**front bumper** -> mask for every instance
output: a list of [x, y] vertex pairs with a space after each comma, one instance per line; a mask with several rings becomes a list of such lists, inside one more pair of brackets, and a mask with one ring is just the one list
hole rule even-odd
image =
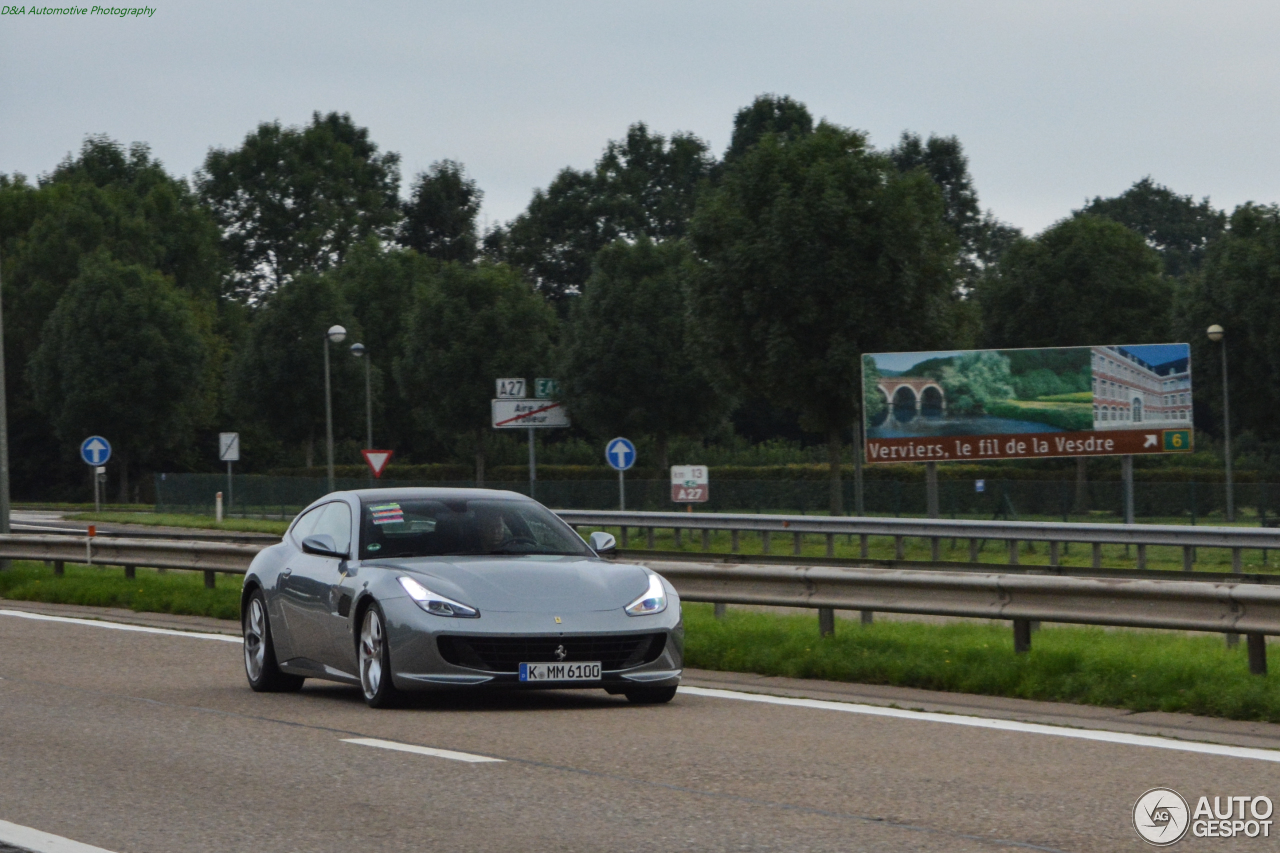
[[[485, 687], [515, 689], [604, 689], [616, 692], [638, 686], [666, 687], [679, 685], [683, 664], [683, 628], [678, 601], [672, 601], [665, 612], [649, 616], [631, 617], [619, 611], [595, 611], [560, 614], [561, 623], [556, 624], [552, 615], [537, 613], [483, 613], [479, 619], [463, 619], [430, 615], [406, 597], [382, 602], [390, 647], [393, 683], [401, 690], [422, 691]], [[649, 662], [623, 669], [604, 670], [600, 681], [522, 683], [517, 672], [493, 671], [449, 663], [440, 652], [438, 638], [442, 635], [555, 638], [571, 644], [574, 637], [627, 636], [664, 633], [666, 637], [661, 653]]]

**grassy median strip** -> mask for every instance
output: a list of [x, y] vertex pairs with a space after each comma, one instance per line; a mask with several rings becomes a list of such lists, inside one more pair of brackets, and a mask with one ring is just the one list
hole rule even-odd
[[883, 621], [868, 626], [838, 618], [834, 637], [819, 637], [816, 613], [791, 616], [730, 609], [722, 619], [714, 619], [711, 605], [685, 604], [686, 666], [799, 678], [810, 678], [1116, 707], [1137, 711], [1164, 711], [1280, 723], [1280, 675], [1256, 676], [1249, 674], [1244, 643], [1228, 650], [1222, 636], [1050, 626], [1034, 633], [1030, 654], [1014, 654], [1010, 624], [954, 623], [945, 625]]
[[139, 512], [86, 512], [64, 516], [69, 521], [101, 522], [184, 528], [266, 533], [282, 535], [290, 522], [265, 519], [228, 518], [219, 523], [213, 517], [179, 514], [162, 514]]
[[0, 597], [13, 600], [119, 608], [137, 611], [207, 616], [225, 619], [238, 619], [241, 580], [238, 576], [218, 575], [215, 590], [204, 588], [202, 572], [175, 571], [162, 573], [155, 570], [138, 568], [134, 580], [126, 579], [122, 567], [100, 567], [68, 564], [62, 577], [55, 576], [52, 569], [39, 562], [15, 561], [9, 570], [0, 572]]

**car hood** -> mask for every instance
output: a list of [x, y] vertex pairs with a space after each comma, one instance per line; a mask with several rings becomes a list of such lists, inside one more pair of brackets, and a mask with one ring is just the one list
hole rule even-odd
[[647, 570], [641, 566], [564, 556], [519, 555], [496, 558], [486, 557], [415, 558], [380, 561], [370, 564], [410, 572], [432, 590], [485, 612], [545, 612], [562, 613], [621, 609], [644, 593], [648, 586]]

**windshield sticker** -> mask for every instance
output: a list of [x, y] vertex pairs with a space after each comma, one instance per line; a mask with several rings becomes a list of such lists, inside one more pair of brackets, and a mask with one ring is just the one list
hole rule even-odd
[[382, 546], [378, 543], [370, 543], [365, 549], [370, 552], [375, 552], [380, 550]]
[[398, 503], [388, 503], [370, 507], [372, 524], [379, 525], [394, 523], [403, 523], [404, 519], [402, 509]]

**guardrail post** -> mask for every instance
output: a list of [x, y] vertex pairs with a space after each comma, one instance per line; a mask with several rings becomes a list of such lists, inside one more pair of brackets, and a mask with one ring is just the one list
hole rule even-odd
[[204, 570], [204, 585], [206, 589], [214, 589], [216, 585], [216, 572], [211, 570]]
[[859, 534], [860, 547], [860, 558], [865, 559], [869, 557], [868, 536], [867, 534]]
[[727, 608], [726, 603], [714, 603], [714, 618], [719, 619], [723, 618]]
[[794, 541], [793, 552], [795, 556], [799, 556], [802, 554], [803, 534], [798, 532], [794, 534]]
[[832, 559], [835, 555], [835, 535], [830, 533], [825, 535], [826, 549], [826, 556]]
[[1147, 569], [1147, 548], [1146, 544], [1140, 543], [1137, 546], [1137, 569]]
[[740, 549], [740, 531], [736, 529], [731, 531], [731, 553], [738, 553]]
[[1050, 550], [1050, 567], [1058, 567], [1060, 564], [1059, 549], [1060, 551], [1060, 542], [1054, 541], [1049, 544]]
[[124, 568], [124, 577], [127, 579], [136, 579], [136, 567], [132, 565], [125, 565]]
[[1018, 548], [1018, 540], [1011, 539], [1006, 541], [1008, 542], [1008, 563], [1011, 565], [1019, 565]]
[[869, 626], [873, 624], [874, 618], [874, 611], [868, 610], [860, 610], [860, 621], [863, 626]]
[[1102, 544], [1094, 542], [1096, 543], [1092, 543], [1092, 568], [1101, 568], [1102, 562]]
[[711, 550], [711, 531], [708, 529], [702, 529], [702, 550], [706, 552]]
[[682, 529], [677, 527], [673, 528], [674, 548], [678, 550], [682, 548]]
[[1232, 554], [1232, 572], [1238, 574], [1242, 572], [1242, 548], [1231, 548]]
[[1226, 633], [1225, 636], [1226, 646], [1229, 648], [1235, 648], [1239, 643], [1239, 633]]
[[645, 528], [646, 540], [647, 549], [653, 550], [655, 548], [654, 535], [654, 528], [651, 526]]
[[1193, 572], [1194, 551], [1193, 546], [1183, 546], [1183, 572]]
[[834, 616], [834, 609], [830, 608], [818, 608], [819, 630], [820, 636], [825, 637], [833, 636], [835, 627]]
[[931, 537], [931, 560], [935, 562], [940, 561], [940, 539], [937, 537]]
[[969, 562], [975, 563], [978, 562], [979, 556], [979, 541], [975, 538], [969, 538]]
[[628, 527], [624, 525], [621, 528], [621, 547], [625, 549], [628, 545]]
[[65, 575], [65, 562], [61, 560], [56, 560], [53, 564], [53, 569], [54, 575], [60, 577]]
[[894, 536], [895, 544], [895, 560], [904, 560], [904, 536]]
[[1029, 652], [1031, 645], [1031, 625], [1030, 620], [1020, 619], [1013, 619], [1014, 648], [1016, 654], [1023, 654]]
[[770, 535], [770, 531], [766, 530], [761, 531], [762, 548], [762, 552], [765, 556], [769, 554], [771, 549]]
[[1266, 635], [1256, 633], [1250, 633], [1246, 635], [1247, 639], [1248, 659], [1250, 673], [1256, 675], [1267, 675], [1266, 644]]

